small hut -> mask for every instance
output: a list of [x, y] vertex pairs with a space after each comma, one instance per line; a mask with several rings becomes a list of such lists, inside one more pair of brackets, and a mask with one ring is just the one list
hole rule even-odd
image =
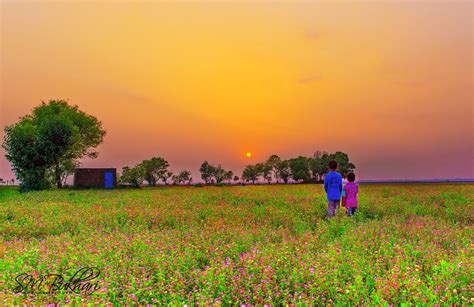
[[80, 188], [103, 188], [110, 189], [116, 187], [117, 183], [117, 177], [115, 168], [76, 168], [74, 175], [74, 186]]

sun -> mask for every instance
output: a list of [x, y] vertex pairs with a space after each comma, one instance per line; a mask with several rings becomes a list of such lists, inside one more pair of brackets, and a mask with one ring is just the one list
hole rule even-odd
[[250, 152], [246, 152], [246, 154], [245, 154], [247, 158], [248, 158], [252, 157], [252, 153]]

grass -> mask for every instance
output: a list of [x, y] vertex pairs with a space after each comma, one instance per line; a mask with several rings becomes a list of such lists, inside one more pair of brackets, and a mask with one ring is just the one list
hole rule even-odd
[[[265, 186], [144, 188], [137, 190], [58, 190], [21, 194], [13, 188], [0, 188], [0, 233], [3, 243], [0, 261], [0, 304], [61, 303], [83, 302], [121, 305], [125, 303], [150, 304], [266, 304], [319, 303], [354, 304], [431, 303], [474, 304], [472, 262], [472, 233], [474, 186], [466, 184], [424, 184], [398, 185], [361, 185], [360, 190], [360, 209], [353, 218], [344, 217], [341, 211], [331, 220], [325, 219], [326, 201], [320, 185], [285, 185]], [[34, 292], [14, 294], [15, 278], [20, 272], [36, 276], [48, 273], [57, 273], [69, 277], [78, 269], [85, 266], [100, 268], [99, 290], [90, 294], [61, 291], [51, 294]]]

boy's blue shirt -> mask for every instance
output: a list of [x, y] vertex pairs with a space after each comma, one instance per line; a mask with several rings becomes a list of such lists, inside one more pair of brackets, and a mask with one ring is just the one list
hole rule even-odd
[[335, 171], [331, 171], [325, 175], [324, 180], [324, 188], [327, 194], [327, 199], [330, 200], [340, 200], [341, 198], [342, 186], [342, 178], [341, 174]]

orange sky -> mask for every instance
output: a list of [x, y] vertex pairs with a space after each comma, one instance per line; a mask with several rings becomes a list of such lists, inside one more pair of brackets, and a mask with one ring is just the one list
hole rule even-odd
[[[63, 98], [101, 119], [107, 132], [98, 160], [84, 162], [84, 166], [111, 166], [120, 168], [153, 156], [161, 156], [169, 160], [175, 170], [189, 168], [197, 180], [199, 164], [205, 159], [232, 169], [239, 174], [245, 164], [262, 161], [274, 152], [286, 159], [300, 154], [311, 155], [316, 149], [347, 152], [358, 167], [359, 178], [376, 179], [473, 177], [473, 4], [469, 1], [215, 1], [51, 1], [10, 1], [1, 1], [1, 71], [0, 122], [2, 127], [13, 122], [43, 100]], [[10, 167], [0, 151], [0, 177], [11, 177]], [[245, 157], [246, 150], [253, 153], [251, 160]]]

